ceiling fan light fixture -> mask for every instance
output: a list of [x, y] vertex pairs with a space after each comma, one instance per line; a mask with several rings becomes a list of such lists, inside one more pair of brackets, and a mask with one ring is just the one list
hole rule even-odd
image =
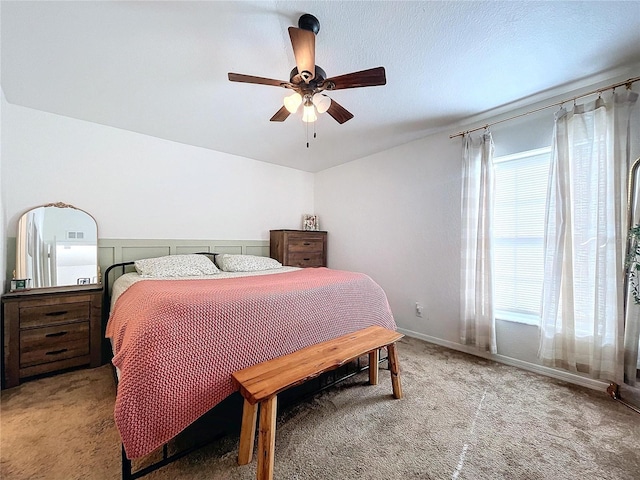
[[318, 93], [316, 93], [313, 97], [312, 101], [316, 108], [319, 114], [325, 113], [329, 108], [331, 104], [331, 100], [328, 96]]
[[293, 94], [284, 98], [284, 106], [292, 115], [294, 112], [295, 114], [302, 102], [302, 98], [300, 94], [295, 91]]
[[304, 108], [302, 121], [306, 123], [311, 123], [316, 121], [317, 119], [314, 106], [312, 105], [305, 105]]

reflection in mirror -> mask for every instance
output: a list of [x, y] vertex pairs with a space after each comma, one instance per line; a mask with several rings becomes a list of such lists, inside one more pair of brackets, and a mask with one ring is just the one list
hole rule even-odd
[[16, 261], [16, 279], [31, 279], [30, 284], [32, 288], [100, 283], [97, 262], [97, 225], [92, 216], [81, 210], [63, 203], [57, 203], [35, 208], [25, 213], [19, 220], [18, 227]]

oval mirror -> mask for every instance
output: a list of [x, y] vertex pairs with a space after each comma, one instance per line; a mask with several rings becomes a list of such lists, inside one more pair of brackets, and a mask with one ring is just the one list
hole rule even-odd
[[35, 208], [25, 213], [20, 219], [18, 225], [16, 260], [16, 279], [31, 279], [28, 284], [31, 288], [91, 284], [100, 283], [97, 258], [97, 225], [93, 217], [86, 212], [68, 204], [56, 203]]

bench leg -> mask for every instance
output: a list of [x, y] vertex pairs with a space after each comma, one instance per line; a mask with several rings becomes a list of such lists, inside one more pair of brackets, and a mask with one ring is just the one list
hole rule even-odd
[[256, 426], [256, 421], [258, 408], [258, 404], [251, 405], [246, 398], [244, 401], [241, 429], [239, 446], [238, 465], [245, 465], [251, 463], [254, 445]]
[[378, 385], [378, 370], [379, 354], [379, 350], [377, 349], [369, 353], [369, 385]]
[[257, 480], [273, 480], [273, 474], [275, 447], [276, 420], [277, 402], [277, 396], [274, 396], [260, 402], [260, 419], [259, 426], [258, 449]]
[[388, 352], [389, 361], [391, 373], [391, 378], [394, 398], [398, 399], [403, 397], [401, 382], [399, 374], [399, 365], [395, 342], [387, 346]]

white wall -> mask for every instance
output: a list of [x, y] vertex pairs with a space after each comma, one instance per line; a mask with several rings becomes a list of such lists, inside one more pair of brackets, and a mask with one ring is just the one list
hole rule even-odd
[[[450, 318], [457, 308], [459, 287], [460, 228], [459, 224], [460, 142], [451, 142], [445, 134], [440, 134], [334, 168], [316, 174], [316, 210], [324, 227], [329, 233], [328, 261], [330, 267], [365, 272], [380, 284], [386, 292], [398, 325], [404, 329], [421, 332], [452, 341], [458, 340]], [[416, 300], [425, 306], [425, 316], [420, 321], [414, 314]]]
[[[316, 174], [315, 206], [323, 227], [329, 232], [328, 262], [331, 268], [354, 270], [367, 273], [385, 289], [398, 326], [405, 333], [466, 351], [473, 351], [459, 343], [460, 289], [460, 209], [462, 137], [449, 139], [450, 134], [530, 110], [634, 76], [632, 70], [587, 80], [518, 106], [507, 107], [477, 119], [465, 126], [452, 127], [423, 139], [405, 145], [320, 172]], [[556, 107], [491, 127], [498, 156], [539, 147], [550, 144]], [[574, 379], [541, 367], [537, 357], [538, 327], [499, 321], [497, 327], [498, 355], [494, 358], [592, 386], [591, 380]], [[424, 304], [423, 318], [415, 317], [415, 302]]]
[[100, 238], [157, 239], [267, 240], [271, 229], [300, 227], [303, 213], [314, 212], [313, 198], [314, 174], [200, 148], [9, 104], [2, 98], [2, 198], [7, 215], [2, 225], [6, 230], [1, 238], [15, 236], [18, 219], [24, 211], [41, 204], [60, 201], [71, 204], [92, 214], [97, 220]]

